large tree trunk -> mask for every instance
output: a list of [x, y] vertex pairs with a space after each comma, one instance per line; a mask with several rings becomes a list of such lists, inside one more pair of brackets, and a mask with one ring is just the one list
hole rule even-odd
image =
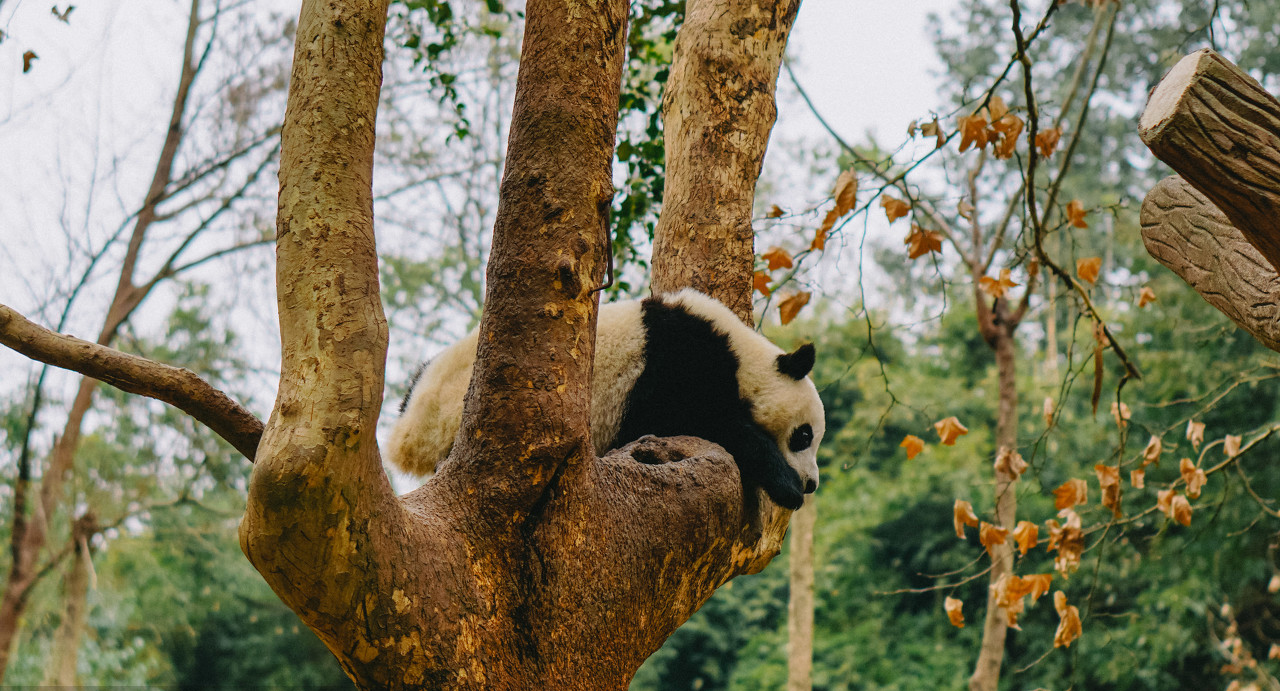
[[[587, 427], [597, 288], [603, 277], [610, 170], [627, 10], [624, 0], [531, 0], [492, 255], [478, 358], [455, 451], [426, 486], [400, 499], [394, 496], [380, 463], [374, 432], [381, 401], [387, 332], [378, 295], [370, 183], [386, 0], [303, 4], [282, 149], [277, 279], [284, 358], [278, 400], [259, 447], [240, 539], [246, 554], [284, 601], [314, 629], [361, 688], [624, 689], [639, 664], [728, 577], [762, 568], [777, 551], [787, 512], [763, 527], [752, 497], [743, 497], [736, 464], [719, 447], [691, 438], [643, 441], [595, 459]], [[749, 281], [751, 257], [715, 260], [724, 275]], [[676, 253], [701, 241], [687, 235], [674, 243]], [[723, 57], [749, 67], [757, 57], [745, 54]]]
[[785, 45], [801, 0], [691, 0], [676, 45], [663, 103], [663, 116], [666, 156], [663, 210], [654, 237], [652, 289], [655, 295], [690, 286], [717, 297], [747, 321], [751, 318], [752, 274], [720, 270], [716, 267], [750, 265], [754, 259], [751, 217], [756, 183], [776, 113], [774, 92]]

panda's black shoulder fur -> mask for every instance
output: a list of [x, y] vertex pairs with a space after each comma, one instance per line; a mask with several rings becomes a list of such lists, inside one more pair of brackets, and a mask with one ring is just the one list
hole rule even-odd
[[[737, 461], [745, 485], [772, 487], [781, 485], [798, 491], [799, 481], [789, 469], [774, 439], [756, 423], [752, 416], [752, 403], [740, 397], [738, 379], [739, 361], [730, 346], [729, 337], [712, 323], [677, 304], [669, 304], [657, 297], [642, 301], [642, 319], [645, 332], [644, 367], [630, 394], [613, 447], [621, 446], [647, 434], [659, 436], [692, 435], [723, 446]], [[773, 367], [771, 362], [762, 366]]]

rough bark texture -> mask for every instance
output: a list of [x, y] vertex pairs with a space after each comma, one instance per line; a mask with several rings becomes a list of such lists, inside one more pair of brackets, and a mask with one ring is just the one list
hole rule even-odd
[[1161, 180], [1148, 194], [1142, 206], [1141, 217], [1142, 237], [1148, 253], [1173, 271], [1212, 305], [1270, 349], [1280, 351], [1280, 277], [1266, 259], [1210, 200], [1177, 175]]
[[[369, 182], [387, 0], [304, 1], [283, 138], [277, 257], [283, 360], [278, 400], [260, 444], [240, 533], [244, 552], [285, 602], [316, 632], [363, 689], [625, 689], [636, 668], [729, 577], [761, 569], [776, 553], [788, 513], [763, 511], [756, 496], [743, 497], [736, 464], [720, 447], [693, 438], [643, 439], [600, 460], [593, 456], [587, 425], [597, 286], [603, 274], [610, 169], [627, 10], [625, 0], [530, 0], [508, 155], [496, 224], [479, 352], [457, 445], [431, 482], [403, 498], [395, 497], [383, 472], [374, 439], [387, 337], [378, 291]], [[750, 280], [751, 258], [733, 264], [718, 256], [723, 272]]]
[[690, 0], [676, 44], [663, 107], [666, 173], [662, 215], [655, 230], [652, 287], [655, 295], [690, 286], [715, 296], [748, 321], [751, 314], [751, 274], [716, 269], [723, 266], [750, 266], [754, 260], [751, 218], [755, 186], [776, 114], [774, 91], [785, 45], [801, 0]]
[[816, 521], [816, 503], [811, 496], [802, 508], [792, 514], [791, 526], [790, 563], [790, 592], [788, 616], [788, 672], [787, 691], [812, 691], [812, 670], [814, 623], [814, 573], [813, 538]]
[[189, 370], [162, 364], [101, 345], [45, 329], [29, 321], [7, 306], [0, 305], [0, 343], [33, 359], [87, 375], [84, 385], [89, 392], [97, 379], [126, 392], [145, 395], [175, 406], [209, 427], [249, 459], [253, 459], [263, 426], [255, 416], [226, 395]]
[[1209, 199], [1268, 260], [1274, 270], [1280, 267], [1280, 103], [1244, 72], [1217, 53], [1206, 49], [1189, 55], [1178, 63], [1153, 91], [1140, 122], [1139, 133], [1151, 151]]

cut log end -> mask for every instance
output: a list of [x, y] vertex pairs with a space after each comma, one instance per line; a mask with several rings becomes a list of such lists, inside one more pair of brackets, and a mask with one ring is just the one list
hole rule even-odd
[[1208, 49], [1202, 49], [1188, 55], [1178, 62], [1162, 79], [1152, 91], [1139, 122], [1139, 131], [1145, 141], [1148, 132], [1159, 129], [1162, 125], [1169, 121], [1178, 110], [1178, 106], [1198, 72], [1202, 61], [1208, 58], [1213, 52]]

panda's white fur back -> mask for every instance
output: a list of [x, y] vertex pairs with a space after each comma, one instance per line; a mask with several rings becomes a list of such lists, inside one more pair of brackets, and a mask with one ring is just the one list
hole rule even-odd
[[[768, 431], [787, 461], [805, 481], [816, 487], [817, 479], [816, 449], [824, 433], [822, 404], [809, 377], [796, 380], [780, 375], [775, 362], [784, 351], [747, 325], [722, 303], [691, 288], [660, 297], [664, 304], [677, 307], [724, 334], [737, 362], [738, 394], [751, 403], [753, 417]], [[391, 432], [386, 455], [393, 466], [415, 475], [430, 474], [451, 450], [461, 422], [463, 403], [471, 378], [479, 332], [474, 330], [461, 341], [444, 350], [426, 366], [413, 387], [404, 410]], [[609, 450], [627, 413], [626, 403], [645, 367], [646, 334], [641, 300], [608, 304], [599, 308], [591, 426], [596, 453], [601, 454]], [[801, 422], [813, 425], [813, 445], [798, 453], [789, 451], [787, 435]]]
[[[478, 330], [472, 330], [466, 337], [443, 351], [426, 365], [415, 383], [402, 413], [392, 430], [385, 455], [392, 465], [407, 473], [419, 476], [431, 473], [452, 449], [461, 421], [463, 403], [470, 383], [478, 341]], [[591, 427], [596, 454], [603, 454], [616, 435], [625, 409], [622, 404], [644, 367], [644, 328], [640, 317], [641, 300], [631, 300], [601, 306], [598, 317], [595, 369], [593, 376], [593, 399]]]

